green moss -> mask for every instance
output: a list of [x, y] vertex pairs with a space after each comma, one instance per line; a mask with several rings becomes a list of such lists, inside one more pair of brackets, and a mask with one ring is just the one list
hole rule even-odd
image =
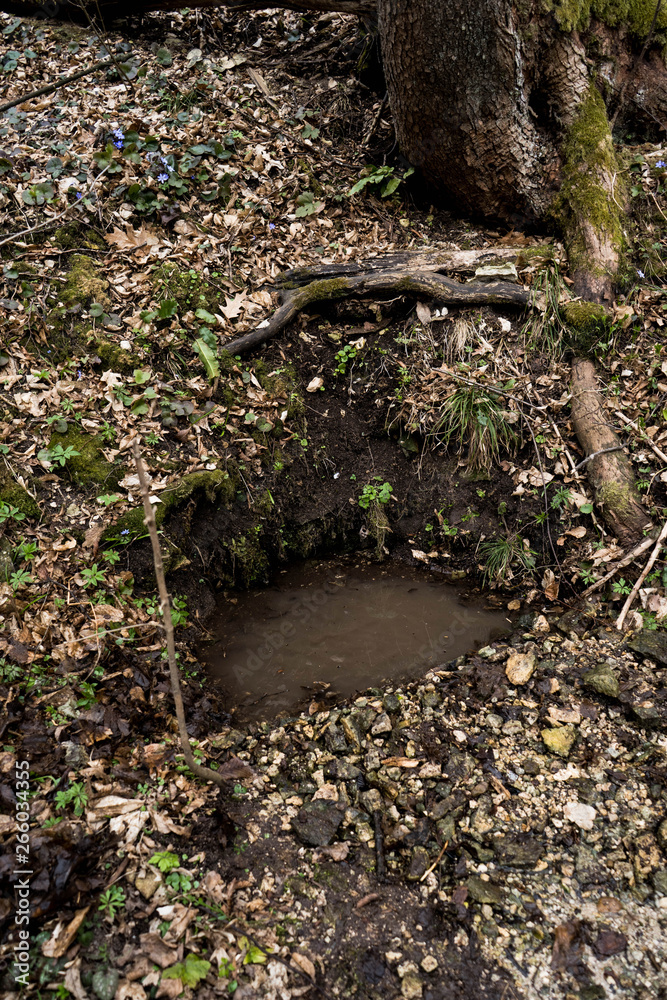
[[53, 243], [63, 250], [82, 249], [97, 249], [107, 251], [108, 246], [102, 237], [93, 230], [89, 229], [77, 222], [71, 222], [57, 229], [51, 238]]
[[604, 482], [596, 489], [596, 500], [599, 505], [604, 505], [611, 510], [621, 518], [629, 512], [632, 508], [637, 499], [629, 485], [616, 482]]
[[[656, 6], [656, 0], [557, 0], [557, 2], [544, 4], [548, 9], [552, 9], [559, 26], [565, 32], [587, 29], [592, 16], [609, 27], [616, 27], [621, 24], [626, 23], [632, 32], [641, 38], [646, 38], [651, 28]], [[659, 33], [667, 27], [667, 8], [663, 5], [658, 13], [655, 28]]]
[[13, 479], [7, 471], [0, 468], [0, 501], [17, 509], [27, 516], [36, 518], [40, 516], [40, 510], [38, 505], [31, 495], [18, 483]]
[[[569, 131], [564, 144], [564, 162], [561, 188], [553, 207], [553, 212], [565, 233], [571, 269], [575, 271], [580, 269], [596, 275], [600, 273], [599, 263], [590, 259], [581, 222], [585, 220], [598, 234], [610, 239], [620, 258], [623, 250], [623, 236], [620, 205], [624, 199], [624, 193], [620, 186], [619, 171], [604, 103], [596, 87], [592, 85], [581, 105], [576, 118]], [[610, 178], [615, 176], [617, 180], [613, 198], [608, 194], [606, 188]]]
[[71, 260], [71, 265], [66, 282], [60, 294], [60, 298], [66, 307], [70, 308], [76, 304], [87, 305], [93, 302], [99, 303], [106, 308], [110, 305], [110, 300], [107, 294], [108, 282], [100, 276], [96, 263], [88, 256], [81, 254], [74, 254]]
[[565, 304], [563, 310], [567, 324], [578, 334], [592, 337], [603, 333], [610, 325], [611, 317], [605, 307], [599, 304], [585, 301], [575, 301]]
[[137, 355], [120, 347], [120, 345], [110, 341], [102, 340], [97, 340], [92, 346], [94, 353], [100, 358], [105, 370], [109, 369], [116, 372], [132, 372], [136, 369], [141, 367], [142, 363], [142, 359]]
[[268, 582], [269, 576], [269, 560], [260, 543], [257, 531], [253, 530], [230, 541], [229, 549], [232, 560], [232, 568], [233, 578], [246, 588], [255, 584]]
[[182, 271], [175, 264], [165, 263], [157, 268], [154, 275], [156, 291], [160, 299], [174, 299], [182, 312], [204, 308], [211, 313], [219, 307], [220, 302], [225, 296], [223, 291], [217, 288], [204, 277], [193, 269]]
[[67, 460], [64, 466], [54, 465], [52, 470], [58, 474], [65, 473], [72, 482], [82, 486], [95, 485], [108, 490], [117, 489], [121, 470], [106, 460], [103, 455], [104, 440], [99, 436], [88, 434], [72, 423], [64, 433], [53, 433], [48, 446], [50, 451], [59, 445], [65, 450], [70, 446], [78, 453]]

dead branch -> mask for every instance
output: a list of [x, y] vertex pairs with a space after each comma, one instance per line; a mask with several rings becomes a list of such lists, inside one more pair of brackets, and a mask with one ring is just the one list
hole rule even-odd
[[639, 435], [642, 440], [654, 453], [663, 463], [667, 464], [667, 455], [653, 443], [646, 433], [639, 427], [637, 423], [629, 418], [619, 410], [615, 410], [614, 414], [623, 421], [625, 425], [630, 427]]
[[622, 557], [602, 578], [591, 585], [582, 593], [581, 597], [585, 598], [594, 592], [600, 589], [616, 575], [619, 571], [632, 562], [647, 549], [652, 545], [654, 536], [650, 535], [645, 538]]
[[212, 781], [221, 786], [226, 782], [234, 779], [253, 777], [251, 768], [237, 758], [232, 758], [217, 771], [200, 765], [194, 758], [187, 728], [178, 667], [176, 657], [171, 607], [166, 582], [154, 511], [150, 500], [149, 487], [145, 468], [142, 460], [138, 437], [133, 440], [133, 454], [140, 484], [145, 516], [144, 520], [151, 540], [155, 573], [160, 599], [160, 605], [166, 637], [170, 679], [176, 711], [179, 733], [185, 761], [193, 774], [205, 781]]
[[269, 320], [265, 320], [253, 331], [224, 345], [224, 350], [233, 355], [243, 353], [268, 341], [278, 333], [302, 310], [316, 303], [368, 296], [397, 295], [425, 296], [442, 304], [464, 306], [481, 304], [508, 305], [524, 307], [529, 304], [530, 294], [521, 286], [505, 282], [463, 284], [439, 274], [422, 271], [408, 271], [397, 269], [386, 269], [370, 273], [361, 273], [317, 280], [301, 288], [297, 288], [287, 294], [283, 303]]
[[667, 537], [667, 522], [665, 522], [656, 542], [653, 550], [643, 570], [626, 600], [616, 622], [616, 626], [617, 630], [621, 631], [627, 614], [634, 600], [646, 577], [650, 572], [660, 553], [664, 542]]
[[591, 457], [586, 466], [587, 477], [594, 492], [596, 503], [601, 506], [604, 519], [609, 527], [624, 545], [633, 542], [651, 527], [651, 522], [636, 490], [634, 475], [629, 459], [618, 447], [621, 443], [609, 422], [603, 399], [597, 388], [597, 378], [594, 365], [586, 359], [576, 358], [572, 364], [572, 390], [571, 407], [573, 426], [586, 457]]
[[110, 60], [99, 61], [91, 66], [65, 77], [61, 77], [53, 83], [31, 92], [23, 96], [0, 105], [0, 113], [38, 97], [54, 92], [64, 86], [96, 71], [109, 68], [114, 65], [114, 60]]

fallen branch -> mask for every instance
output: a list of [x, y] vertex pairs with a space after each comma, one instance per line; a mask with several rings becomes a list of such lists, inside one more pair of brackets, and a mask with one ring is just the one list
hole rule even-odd
[[20, 105], [37, 97], [45, 95], [54, 92], [64, 86], [96, 71], [114, 66], [114, 60], [110, 60], [99, 61], [91, 66], [77, 72], [66, 77], [62, 77], [53, 83], [45, 86], [13, 100], [0, 105], [0, 113]]
[[376, 272], [321, 279], [287, 293], [285, 300], [269, 320], [265, 320], [253, 331], [224, 345], [224, 350], [232, 355], [243, 353], [270, 340], [305, 308], [319, 302], [386, 294], [424, 296], [446, 305], [468, 306], [481, 304], [524, 306], [529, 304], [530, 294], [521, 286], [505, 282], [463, 284], [437, 273], [387, 269]]
[[667, 464], [667, 455], [653, 443], [646, 433], [639, 427], [637, 423], [626, 416], [619, 410], [615, 410], [614, 414], [628, 426], [632, 428], [651, 449], [654, 453], [663, 463]]
[[667, 536], [667, 522], [665, 522], [655, 544], [655, 546], [644, 569], [637, 580], [622, 609], [617, 619], [616, 624], [617, 630], [622, 631], [626, 616], [638, 592], [657, 559]]
[[587, 464], [587, 463], [601, 455], [624, 450], [625, 446], [621, 444], [608, 448], [602, 449], [589, 455], [576, 465], [574, 466], [572, 471], [575, 472]]
[[139, 440], [134, 438], [132, 449], [140, 485], [145, 517], [144, 521], [151, 540], [155, 573], [160, 599], [160, 605], [166, 637], [170, 678], [183, 754], [189, 769], [198, 777], [206, 781], [212, 781], [221, 786], [228, 781], [255, 776], [250, 767], [237, 758], [232, 758], [216, 771], [201, 765], [195, 760], [188, 734], [175, 649], [174, 634], [169, 595], [167, 589], [153, 506], [150, 501], [149, 486], [140, 451]]
[[580, 597], [584, 598], [603, 587], [610, 580], [622, 569], [631, 563], [637, 558], [653, 544], [654, 534], [646, 537], [621, 558], [606, 575], [587, 588]]
[[619, 447], [621, 442], [611, 426], [603, 398], [598, 389], [595, 367], [588, 359], [575, 358], [572, 363], [571, 409], [573, 428], [588, 460], [586, 464], [587, 478], [594, 492], [595, 502], [600, 506], [606, 524], [624, 546], [635, 541], [652, 525], [646, 509], [641, 504], [632, 467], [628, 458]]

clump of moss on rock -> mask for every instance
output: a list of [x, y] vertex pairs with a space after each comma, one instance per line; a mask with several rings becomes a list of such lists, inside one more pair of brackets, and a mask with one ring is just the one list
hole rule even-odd
[[123, 349], [120, 345], [111, 341], [99, 340], [93, 344], [93, 349], [95, 353], [100, 359], [104, 370], [110, 369], [112, 371], [129, 373], [142, 366], [143, 361], [139, 356], [127, 350]]
[[587, 354], [593, 351], [597, 342], [610, 328], [612, 317], [606, 308], [601, 304], [585, 301], [573, 301], [565, 304], [562, 308], [564, 317], [567, 324], [571, 349]]
[[52, 241], [62, 250], [90, 249], [109, 250], [103, 238], [93, 230], [89, 229], [77, 222], [71, 222], [57, 229], [52, 237]]
[[49, 452], [60, 445], [65, 452], [70, 447], [77, 453], [68, 458], [64, 466], [54, 465], [53, 471], [59, 474], [63, 472], [72, 482], [82, 486], [95, 485], [109, 489], [117, 489], [121, 470], [105, 459], [102, 451], [104, 444], [103, 439], [99, 436], [89, 434], [70, 424], [64, 433], [53, 432], [48, 446]]

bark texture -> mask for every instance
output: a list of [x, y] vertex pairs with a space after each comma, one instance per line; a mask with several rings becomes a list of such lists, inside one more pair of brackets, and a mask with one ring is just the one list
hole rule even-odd
[[[586, 468], [589, 481], [608, 527], [624, 545], [632, 544], [642, 537], [644, 530], [651, 527], [651, 522], [637, 492], [632, 467], [629, 460], [621, 449], [599, 455], [588, 462]], [[577, 359], [572, 364], [572, 397], [571, 408], [574, 430], [587, 455], [620, 446], [619, 438], [611, 426], [602, 396], [598, 390], [597, 379], [594, 365], [589, 360]]]

